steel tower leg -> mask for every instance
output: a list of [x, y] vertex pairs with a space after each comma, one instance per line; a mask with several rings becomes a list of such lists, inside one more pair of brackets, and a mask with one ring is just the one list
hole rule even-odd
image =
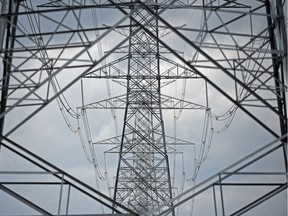
[[[283, 56], [287, 56], [287, 44], [286, 39], [287, 41], [285, 30], [285, 23], [283, 27], [284, 20], [283, 17], [283, 9], [281, 1], [276, 1], [276, 12], [281, 18], [276, 21], [278, 22], [274, 24], [278, 27], [274, 28], [273, 20], [271, 17], [267, 17], [267, 24], [268, 22], [270, 40], [271, 48], [277, 50], [277, 40], [279, 45], [278, 49], [283, 50]], [[287, 117], [287, 111], [286, 102], [285, 89], [282, 88], [281, 83], [286, 83], [284, 82], [285, 76], [285, 59], [288, 57], [284, 58], [280, 55], [272, 54], [273, 68], [274, 73], [275, 85], [277, 92], [277, 104], [280, 115]], [[287, 132], [287, 118], [279, 118], [280, 127], [281, 135], [285, 135]], [[266, 2], [266, 8], [267, 14], [273, 14], [270, 3], [268, 0]], [[283, 38], [283, 42], [280, 42], [279, 38], [277, 38], [274, 31], [279, 32], [279, 36]], [[284, 141], [287, 142], [287, 136]]]
[[[6, 109], [8, 89], [9, 87], [10, 77], [11, 65], [13, 55], [13, 51], [11, 51], [13, 49], [15, 41], [14, 39], [16, 31], [15, 25], [16, 27], [17, 23], [17, 15], [7, 16], [7, 22], [5, 18], [0, 18], [0, 51], [4, 48], [6, 50], [4, 55], [3, 64], [3, 79], [1, 84], [2, 84], [1, 98], [0, 109], [0, 114], [4, 113]], [[2, 4], [1, 13], [2, 14], [6, 12], [13, 13], [17, 12], [19, 7], [19, 1], [6, 1], [4, 0]], [[0, 135], [3, 135], [4, 123], [4, 117], [0, 119]]]
[[[146, 9], [139, 9], [132, 17], [130, 23], [129, 59], [128, 66], [127, 93], [127, 99], [119, 158], [114, 197], [115, 201], [120, 202], [136, 212], [142, 214], [166, 202], [172, 198], [172, 191], [170, 179], [169, 166], [166, 148], [164, 126], [162, 116], [161, 106], [160, 79], [159, 62], [159, 42], [150, 35], [135, 24], [135, 20], [146, 25], [150, 32], [158, 38], [157, 20]], [[158, 9], [151, 8], [156, 14]], [[157, 77], [152, 80], [151, 77]]]

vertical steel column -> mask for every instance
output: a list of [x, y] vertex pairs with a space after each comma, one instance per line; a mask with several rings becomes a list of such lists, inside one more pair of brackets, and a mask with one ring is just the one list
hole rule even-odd
[[221, 173], [219, 173], [219, 181], [220, 195], [221, 201], [222, 211], [222, 215], [225, 216], [225, 211], [224, 198], [222, 184]]
[[[276, 0], [276, 5], [272, 9], [273, 4], [269, 4], [273, 1], [266, 0], [266, 8], [267, 14], [271, 14], [271, 16], [267, 16], [267, 21], [269, 30], [270, 42], [272, 50], [277, 49], [282, 51], [281, 55], [272, 54], [273, 67], [275, 80], [275, 85], [277, 96], [277, 104], [280, 116], [284, 116], [284, 118], [279, 118], [280, 127], [281, 135], [287, 134], [287, 115], [286, 96], [285, 87], [287, 83], [287, 37], [285, 23], [285, 19], [282, 2], [281, 0]], [[284, 156], [286, 173], [288, 173], [287, 154], [287, 135], [283, 140], [283, 152]], [[278, 34], [278, 38], [276, 38], [275, 30]], [[277, 18], [273, 17], [272, 14], [276, 14]], [[288, 179], [288, 175], [286, 175], [286, 179]]]
[[215, 186], [214, 184], [212, 188], [213, 190], [213, 198], [214, 204], [215, 216], [217, 216], [217, 201], [216, 196], [215, 192], [216, 194], [215, 190]]
[[[129, 55], [127, 85], [127, 100], [124, 121], [118, 166], [115, 185], [114, 200], [125, 205], [137, 213], [144, 213], [165, 203], [172, 198], [172, 191], [166, 146], [164, 128], [161, 106], [159, 53], [158, 30], [158, 22], [149, 11], [143, 8], [139, 8], [131, 17], [130, 26], [130, 35], [132, 35], [129, 42]], [[157, 6], [152, 6], [156, 1], [151, 1], [146, 3], [150, 9], [157, 13]], [[155, 37], [153, 37], [137, 25], [137, 22], [144, 25]], [[132, 10], [138, 3], [133, 3]], [[170, 208], [172, 204], [167, 204]]]
[[70, 198], [71, 185], [69, 185], [68, 188], [67, 196], [66, 209], [65, 214], [68, 215], [69, 208]]
[[61, 177], [61, 181], [60, 190], [59, 198], [58, 211], [58, 215], [60, 215], [61, 211], [62, 196], [63, 192], [64, 175], [62, 173]]
[[[287, 134], [287, 113], [286, 100], [285, 89], [283, 85], [285, 82], [284, 68], [286, 63], [284, 62], [285, 58], [285, 55], [287, 60], [287, 39], [285, 29], [285, 23], [283, 27], [284, 18], [285, 20], [283, 10], [282, 1], [276, 1], [276, 7], [271, 9], [271, 5], [269, 0], [266, 0], [266, 12], [271, 16], [267, 16], [267, 21], [269, 30], [270, 44], [272, 50], [281, 50], [282, 54], [278, 54], [272, 53], [273, 68], [274, 74], [275, 86], [275, 90], [277, 94], [277, 103], [279, 115], [279, 121], [280, 125], [281, 135]], [[277, 39], [275, 33], [278, 30], [280, 34], [278, 40], [278, 48], [277, 45]], [[283, 141], [287, 143], [287, 137]], [[271, 15], [275, 14], [276, 14], [276, 18]], [[282, 48], [280, 44], [284, 44]], [[275, 10], [275, 13], [272, 11]], [[275, 28], [278, 27], [278, 29]]]
[[[13, 13], [17, 13], [19, 6], [19, 1], [15, 0], [17, 1], [12, 0], [10, 1], [4, 0], [2, 4], [1, 14], [4, 14], [8, 12], [9, 15], [5, 18], [0, 18], [0, 35], [1, 33], [0, 40], [0, 47], [2, 51], [4, 48], [3, 71], [3, 79], [1, 84], [2, 86], [1, 96], [0, 111], [0, 115], [5, 112], [7, 104], [7, 98], [10, 80], [10, 74], [12, 63], [13, 52], [10, 50], [14, 47], [15, 39], [14, 41], [16, 31], [17, 19], [17, 15], [10, 15]], [[5, 119], [4, 115], [0, 120], [0, 135], [3, 135], [4, 125], [4, 117]], [[4, 41], [5, 39], [5, 43], [4, 45]]]
[[[0, 17], [0, 50], [4, 49], [3, 48], [3, 44], [5, 35], [6, 19], [5, 17]], [[1, 10], [1, 15], [6, 14], [8, 11], [8, 0], [3, 0]]]

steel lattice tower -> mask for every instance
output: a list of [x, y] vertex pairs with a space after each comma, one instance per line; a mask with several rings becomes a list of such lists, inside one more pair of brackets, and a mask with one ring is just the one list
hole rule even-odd
[[[133, 13], [130, 24], [129, 55], [128, 65], [127, 98], [120, 151], [119, 162], [117, 173], [114, 199], [119, 202], [124, 204], [138, 213], [144, 213], [155, 208], [167, 200], [172, 198], [172, 191], [170, 179], [168, 158], [167, 154], [164, 129], [161, 106], [159, 58], [159, 49], [157, 21], [151, 13], [143, 8]], [[146, 31], [140, 28], [137, 24], [148, 26]], [[156, 3], [151, 1], [147, 5]], [[156, 14], [157, 11], [151, 7]]]
[[[255, 209], [266, 201], [287, 191], [287, 20], [287, 1], [275, 0], [252, 1], [248, 0], [166, 0], [128, 1], [122, 0], [0, 0], [0, 35], [1, 81], [0, 132], [1, 136], [0, 151], [0, 198], [13, 197], [29, 209], [27, 214], [56, 215], [98, 214], [153, 215], [179, 215], [176, 210], [181, 208], [186, 216], [192, 201], [202, 196], [209, 197], [210, 204], [205, 202], [205, 207], [194, 211], [194, 215], [241, 215]], [[166, 110], [181, 113], [188, 110], [200, 110], [205, 112], [204, 135], [208, 134], [208, 124], [229, 119], [224, 127], [228, 127], [239, 111], [261, 129], [264, 137], [269, 137], [265, 143], [257, 143], [257, 149], [252, 148], [255, 140], [261, 140], [253, 134], [230, 142], [246, 142], [253, 150], [236, 162], [200, 183], [176, 195], [169, 151], [176, 155], [178, 144], [190, 145], [192, 141], [184, 141], [174, 136], [168, 136], [164, 126], [164, 114]], [[113, 147], [106, 152], [118, 155], [113, 188], [113, 193], [109, 196], [99, 189], [95, 189], [44, 159], [33, 151], [38, 148], [39, 141], [28, 136], [47, 133], [60, 147], [70, 140], [58, 140], [57, 129], [41, 127], [49, 121], [58, 121], [47, 108], [55, 104], [59, 107], [68, 127], [75, 133], [80, 134], [80, 122], [82, 118], [91, 154], [90, 162], [94, 167], [98, 179], [103, 179], [95, 155], [96, 144]], [[94, 109], [110, 110], [115, 121], [116, 109], [124, 112], [120, 135], [96, 142], [89, 131], [87, 112]], [[193, 166], [197, 175], [207, 150], [205, 138], [200, 141], [200, 153]], [[172, 96], [171, 85], [180, 80], [184, 82], [180, 96]], [[117, 96], [112, 95], [108, 85], [110, 81], [124, 88]], [[246, 192], [245, 199], [235, 201], [228, 195], [232, 192], [240, 194]], [[220, 116], [212, 112], [223, 105], [232, 106]], [[103, 99], [103, 87], [96, 86], [106, 78], [108, 97]], [[44, 111], [47, 122], [42, 122], [37, 119]], [[44, 142], [42, 155], [50, 151]], [[31, 130], [27, 125], [36, 118]], [[103, 25], [99, 25], [99, 16], [102, 16]], [[14, 157], [22, 159], [18, 163], [13, 161]], [[75, 120], [76, 124], [72, 124], [67, 116]], [[189, 124], [197, 124], [191, 117]], [[31, 147], [32, 141], [37, 144], [36, 148]], [[97, 127], [101, 119], [94, 120]], [[249, 198], [254, 189], [256, 195]], [[211, 125], [211, 134], [216, 130]], [[188, 158], [193, 154], [187, 150]], [[101, 45], [106, 43], [105, 51]], [[200, 87], [198, 81], [205, 83]], [[188, 82], [194, 83], [188, 88]], [[192, 102], [197, 96], [198, 102]]]

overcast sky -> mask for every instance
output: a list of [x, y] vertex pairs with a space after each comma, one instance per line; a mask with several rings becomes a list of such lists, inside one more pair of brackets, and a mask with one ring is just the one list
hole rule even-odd
[[[99, 171], [95, 178], [93, 167], [88, 161], [85, 154], [78, 135], [72, 132], [64, 121], [56, 101], [56, 99], [13, 133], [10, 138], [41, 157], [109, 196], [107, 186], [114, 186], [114, 180], [118, 159], [117, 154], [103, 154], [114, 146], [95, 146], [95, 152], [99, 166]], [[275, 139], [272, 135], [239, 109], [238, 109], [229, 127], [222, 133], [215, 133], [226, 127], [227, 120], [223, 121], [209, 121], [208, 133], [213, 126], [214, 134], [207, 158], [202, 165], [195, 183], [200, 182]], [[199, 110], [183, 110], [179, 119], [175, 122], [173, 110], [163, 112], [166, 135], [174, 136], [176, 131], [177, 138], [193, 143], [194, 145], [176, 147], [180, 154], [169, 154], [170, 168], [172, 168], [175, 160], [177, 170], [171, 172], [175, 181], [175, 195], [181, 191], [181, 182], [185, 183], [184, 191], [193, 186], [192, 178], [195, 168], [195, 154], [197, 160], [201, 147], [201, 141], [205, 119], [205, 109]], [[180, 98], [185, 84], [185, 100], [206, 106], [207, 102], [206, 93], [208, 91], [208, 100], [212, 113], [216, 115], [222, 115], [234, 105], [208, 83], [208, 89], [203, 79], [192, 79], [187, 81], [179, 80], [161, 89], [163, 94]], [[123, 110], [116, 110], [116, 127], [110, 110], [87, 110], [93, 142], [113, 137], [121, 134], [123, 123]], [[240, 188], [232, 187], [224, 187], [224, 201], [227, 206], [226, 212], [231, 213], [245, 205], [247, 200], [251, 201], [267, 192], [272, 187], [249, 187]], [[13, 188], [29, 198], [47, 207], [50, 211], [55, 211], [55, 203], [52, 197], [57, 196], [58, 189], [53, 187], [45, 197], [43, 191], [47, 191], [47, 187], [13, 186]], [[163, 12], [163, 16], [173, 26], [183, 26], [191, 28], [200, 28], [202, 13], [197, 10], [191, 13], [187, 10], [172, 11]], [[83, 79], [84, 87], [84, 103], [92, 103], [107, 98], [107, 84], [104, 79]], [[248, 215], [286, 215], [287, 211], [286, 205], [287, 195], [285, 191], [270, 199], [262, 207], [256, 208]], [[14, 155], [5, 149], [1, 149], [0, 156], [0, 171], [30, 171], [35, 169], [27, 162]], [[0, 215], [15, 214], [33, 214], [34, 212], [0, 190]], [[213, 69], [201, 69], [199, 66], [199, 70], [216, 83], [226, 92], [231, 95], [235, 95], [234, 82], [220, 71]], [[180, 52], [182, 57], [191, 61], [196, 51], [172, 32], [161, 39], [174, 49]], [[214, 214], [213, 196], [211, 190], [197, 197], [194, 204], [194, 215], [200, 215]], [[283, 152], [278, 151], [263, 161], [262, 165], [256, 165], [251, 167], [250, 171], [284, 171], [283, 163], [279, 162], [283, 156]], [[101, 42], [101, 48], [94, 47], [89, 51], [97, 60], [102, 56], [96, 53], [102, 48], [103, 53], [112, 49], [117, 43], [125, 38], [118, 33], [113, 32]], [[74, 110], [82, 105], [81, 82], [79, 81], [65, 92], [65, 96], [68, 102]], [[111, 15], [112, 10], [97, 10], [97, 20], [99, 26], [108, 25], [114, 25], [123, 15], [118, 11]], [[84, 207], [90, 213], [102, 210], [97, 206], [90, 205], [89, 201], [85, 202], [80, 196], [71, 202], [71, 212], [80, 214]], [[5, 119], [5, 129], [11, 128], [21, 120], [25, 114], [30, 112], [29, 108], [17, 109], [12, 111]], [[278, 132], [277, 118], [265, 109], [251, 110], [255, 113], [274, 130]], [[70, 69], [61, 73], [57, 77], [59, 84], [63, 86], [79, 74], [79, 70]], [[227, 25], [230, 31], [246, 33], [250, 33], [244, 24], [250, 17], [234, 25]], [[126, 93], [125, 88], [110, 80], [109, 84], [113, 97]], [[205, 42], [210, 43], [216, 38], [218, 43], [231, 43], [231, 37], [215, 35], [215, 38], [207, 35]], [[188, 215], [191, 211], [191, 202], [180, 207], [178, 211], [179, 215]], [[261, 30], [263, 18], [255, 17], [254, 24], [254, 34]], [[206, 48], [212, 58], [224, 58], [220, 51]], [[221, 19], [214, 14], [210, 20], [211, 27], [219, 25]], [[60, 57], [71, 58], [81, 49], [73, 49]], [[182, 32], [189, 38], [195, 41], [198, 33], [192, 32]], [[112, 55], [100, 64], [102, 65], [116, 59], [120, 55]], [[110, 180], [103, 181], [99, 178], [99, 174], [105, 175], [106, 170]], [[174, 61], [181, 62], [176, 57], [170, 54], [162, 55]], [[172, 66], [162, 61], [161, 70], [164, 71]], [[69, 117], [74, 128], [78, 128], [78, 122], [74, 119]], [[233, 15], [229, 14], [221, 15], [224, 20], [232, 19]], [[237, 57], [237, 53], [228, 50], [225, 55]], [[127, 61], [117, 65], [121, 70], [126, 71], [125, 66]], [[51, 24], [47, 18], [43, 18], [42, 30], [46, 22]], [[49, 51], [50, 56], [56, 57], [58, 52]], [[237, 42], [245, 44], [244, 39], [238, 38]], [[200, 54], [196, 60], [202, 61], [204, 57]], [[56, 42], [67, 39], [54, 37]], [[80, 125], [84, 134], [83, 122], [80, 118]], [[84, 14], [83, 18], [92, 16], [93, 11], [90, 15]], [[0, 176], [5, 180], [12, 176]], [[94, 39], [96, 35], [92, 34], [88, 36]], [[84, 137], [87, 149], [88, 147], [86, 137]], [[205, 153], [209, 147], [206, 142]], [[184, 180], [182, 173], [183, 169], [185, 173]], [[220, 31], [228, 31], [223, 27]], [[83, 54], [80, 59], [86, 58]], [[85, 207], [81, 206], [84, 201]], [[2, 64], [0, 69], [2, 73]]]

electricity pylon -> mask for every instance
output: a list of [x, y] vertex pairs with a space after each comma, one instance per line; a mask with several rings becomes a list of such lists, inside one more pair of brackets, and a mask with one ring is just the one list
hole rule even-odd
[[[43, 215], [69, 213], [70, 188], [78, 190], [115, 213], [144, 214], [159, 215], [168, 213], [175, 214], [175, 208], [196, 197], [194, 193], [183, 200], [179, 201], [187, 192], [173, 198], [170, 169], [167, 152], [168, 138], [165, 133], [162, 111], [166, 109], [199, 109], [210, 110], [209, 103], [201, 105], [181, 99], [163, 95], [161, 89], [178, 79], [200, 79], [220, 93], [234, 108], [229, 110], [224, 118], [233, 116], [237, 109], [246, 114], [268, 133], [277, 140], [263, 150], [267, 151], [252, 161], [245, 162], [241, 167], [246, 167], [274, 151], [274, 143], [278, 144], [275, 149], [282, 148], [286, 172], [287, 174], [287, 109], [286, 104], [287, 80], [287, 49], [286, 20], [283, 8], [287, 1], [244, 1], [225, 0], [215, 1], [133, 1], [37, 0], [2, 0], [0, 22], [0, 52], [2, 61], [0, 122], [1, 142], [1, 149], [8, 149], [37, 166], [41, 170], [55, 178], [55, 182], [27, 181], [16, 182], [12, 179], [0, 183], [1, 190], [22, 202]], [[63, 95], [66, 90], [83, 78], [109, 79], [124, 86], [126, 90], [125, 94], [89, 104], [81, 103], [80, 109], [121, 109], [125, 110], [122, 132], [120, 136], [104, 141], [108, 143], [114, 142], [118, 147], [112, 150], [120, 155], [115, 179], [114, 194], [112, 199], [87, 186], [63, 171], [53, 166], [12, 141], [14, 132], [24, 127], [26, 122], [32, 118], [54, 100], [58, 101], [61, 111], [66, 110], [72, 117], [79, 118], [79, 114], [72, 112]], [[45, 184], [62, 186], [57, 211], [45, 209], [34, 200], [27, 198], [9, 184], [38, 185]], [[287, 188], [287, 182], [276, 181], [268, 183], [259, 183], [258, 186], [276, 185], [276, 188], [235, 211], [236, 215], [247, 211]], [[220, 184], [221, 210], [225, 216], [225, 208], [222, 189], [225, 185], [223, 181], [242, 170], [238, 168], [230, 172], [230, 168], [218, 174], [219, 178], [197, 193], [213, 187], [215, 211], [215, 215], [220, 215], [214, 188]], [[98, 9], [102, 11], [108, 24], [101, 26], [97, 24]], [[175, 21], [183, 16], [194, 21], [190, 26]], [[109, 42], [108, 51], [104, 52], [98, 46], [106, 38]], [[273, 173], [255, 172], [251, 173], [245, 175], [285, 175], [284, 172]], [[188, 50], [189, 54], [180, 53], [178, 40]], [[66, 197], [66, 212], [63, 211], [62, 197]], [[173, 137], [174, 145], [182, 142]], [[68, 184], [67, 195], [65, 190], [64, 186]], [[115, 55], [109, 63], [107, 59]], [[216, 121], [222, 116], [214, 116]], [[249, 181], [246, 185], [254, 186]], [[159, 35], [167, 35], [167, 39]], [[191, 18], [196, 15], [198, 19]]]
[[[172, 190], [170, 178], [169, 167], [165, 138], [163, 116], [162, 118], [160, 85], [159, 42], [157, 41], [158, 35], [157, 21], [151, 13], [144, 9], [140, 9], [131, 15], [130, 29], [128, 70], [127, 75], [128, 79], [127, 86], [126, 106], [119, 158], [119, 164], [117, 170], [114, 198], [117, 202], [124, 203], [136, 212], [142, 214], [153, 209], [163, 203], [172, 198]], [[149, 27], [145, 29], [140, 28], [138, 24]], [[147, 5], [156, 3], [151, 0]], [[151, 8], [156, 14], [157, 10]]]

